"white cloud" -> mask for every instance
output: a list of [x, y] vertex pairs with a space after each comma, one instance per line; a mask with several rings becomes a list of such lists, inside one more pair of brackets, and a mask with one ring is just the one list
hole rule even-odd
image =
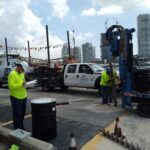
[[30, 4], [31, 0], [23, 0], [26, 4]]
[[2, 16], [2, 15], [5, 11], [6, 10], [2, 9], [0, 11], [0, 16]]
[[130, 0], [126, 1], [120, 0], [91, 0], [94, 6], [95, 5], [99, 5], [103, 7], [105, 7], [109, 5], [119, 5], [123, 7], [123, 9], [128, 10], [140, 9], [141, 10], [150, 9], [150, 5], [149, 0]]
[[87, 10], [83, 10], [81, 16], [92, 16], [96, 14], [96, 12], [94, 8], [91, 8]]
[[110, 15], [119, 14], [123, 13], [122, 7], [118, 5], [109, 5], [111, 6], [103, 7], [99, 10], [94, 10], [96, 9], [92, 8], [85, 10], [82, 11], [81, 16], [87, 16], [102, 15]]
[[53, 14], [53, 15], [58, 17], [62, 19], [63, 19], [66, 14], [68, 13], [69, 9], [68, 5], [67, 4], [67, 0], [49, 0], [49, 1], [53, 8], [54, 9]]
[[90, 41], [90, 38], [94, 37], [96, 35], [94, 33], [88, 32], [86, 33], [80, 33], [77, 35], [75, 35], [75, 39], [77, 44], [80, 45], [88, 41]]
[[[8, 47], [15, 47], [19, 48], [23, 47], [27, 47], [27, 42], [29, 39], [30, 43], [30, 47], [35, 47], [46, 46], [46, 35], [45, 26], [43, 26], [41, 22], [41, 18], [37, 17], [28, 7], [30, 0], [24, 0], [20, 1], [20, 0], [11, 1], [7, 1], [3, 0], [4, 1], [0, 1], [0, 17], [1, 15], [0, 24], [1, 24], [0, 29], [0, 44], [4, 45], [4, 38], [7, 37], [8, 45]], [[55, 36], [49, 35], [49, 40], [52, 41], [53, 45], [63, 43], [63, 41], [59, 39], [59, 38]], [[30, 53], [32, 54], [31, 57], [33, 57], [44, 58], [47, 53], [44, 51], [42, 52], [37, 52], [39, 53], [34, 52]], [[57, 52], [54, 53], [55, 57], [57, 56]], [[23, 56], [29, 56], [25, 54], [27, 53], [22, 53], [26, 55]]]
[[[93, 4], [94, 5], [95, 5], [99, 4], [103, 6], [115, 4], [121, 4], [125, 2], [118, 0], [91, 0]], [[127, 3], [127, 2], [126, 1], [126, 3]]]
[[143, 7], [144, 7], [148, 9], [150, 9], [150, 4], [149, 0], [144, 0], [142, 1], [143, 3], [142, 2]]
[[105, 7], [101, 8], [98, 12], [97, 10], [97, 15], [108, 15], [119, 14], [123, 13], [122, 7], [117, 5], [112, 5], [110, 6]]
[[86, 32], [88, 33], [85, 33], [85, 37], [88, 38], [92, 38], [95, 34], [90, 32]]
[[91, 38], [92, 40], [95, 35], [96, 34], [91, 32], [81, 33], [76, 33], [75, 31], [74, 35], [72, 31], [71, 32], [70, 30], [69, 35], [71, 46], [73, 46], [73, 35], [75, 39], [75, 45], [77, 46], [81, 46], [83, 43], [92, 41]]

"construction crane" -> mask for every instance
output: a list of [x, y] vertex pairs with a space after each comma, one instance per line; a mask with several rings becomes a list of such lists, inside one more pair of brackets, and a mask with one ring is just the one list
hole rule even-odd
[[[110, 50], [112, 54], [113, 57], [119, 57], [119, 67], [120, 79], [122, 83], [122, 107], [127, 108], [131, 108], [132, 106], [132, 102], [136, 102], [138, 104], [137, 107], [137, 111], [139, 115], [146, 117], [150, 117], [150, 92], [149, 94], [150, 88], [150, 69], [148, 69], [144, 71], [135, 67], [133, 61], [134, 63], [133, 55], [133, 51], [132, 34], [135, 30], [134, 28], [130, 29], [126, 29], [123, 27], [119, 25], [114, 25], [110, 27], [109, 27], [106, 32], [106, 38], [109, 42], [110, 46]], [[147, 85], [144, 91], [142, 91], [140, 87], [136, 81], [142, 79], [140, 78], [144, 78], [146, 80], [145, 84]], [[144, 84], [145, 83], [140, 83], [140, 84]], [[144, 82], [144, 80], [140, 80], [142, 81]]]

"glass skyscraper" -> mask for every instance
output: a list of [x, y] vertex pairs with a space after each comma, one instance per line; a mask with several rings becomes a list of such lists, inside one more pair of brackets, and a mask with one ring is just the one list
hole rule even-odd
[[111, 58], [111, 54], [112, 55], [110, 51], [110, 47], [109, 43], [106, 39], [106, 35], [107, 34], [103, 33], [101, 35], [101, 46], [100, 44], [101, 50], [101, 59], [103, 60], [107, 60], [108, 62]]
[[137, 18], [138, 35], [138, 52], [140, 56], [147, 56], [149, 55], [150, 57], [150, 14], [142, 14], [144, 15], [139, 15]]
[[92, 46], [92, 44], [87, 42], [88, 43], [82, 44], [82, 55], [83, 61], [84, 63], [88, 63], [95, 59], [95, 48], [96, 47]]

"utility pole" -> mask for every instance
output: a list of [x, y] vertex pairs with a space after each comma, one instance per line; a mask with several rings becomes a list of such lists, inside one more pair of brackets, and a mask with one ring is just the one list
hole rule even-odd
[[73, 34], [73, 39], [71, 40], [73, 40], [74, 52], [74, 58], [75, 56], [75, 40], [74, 33], [74, 29], [72, 30]]
[[48, 29], [48, 25], [46, 25], [46, 33], [47, 45], [47, 49], [48, 61], [48, 66], [50, 69], [50, 58], [49, 45], [49, 40]]
[[28, 45], [28, 58], [29, 56], [28, 60], [29, 66], [31, 64], [31, 60], [30, 49], [30, 45], [29, 41], [27, 41]]
[[7, 66], [9, 66], [9, 63], [8, 52], [7, 42], [7, 38], [5, 38], [5, 42], [6, 54]]
[[70, 51], [70, 46], [69, 35], [69, 31], [67, 29], [67, 34], [68, 46], [68, 50], [69, 58], [71, 56]]

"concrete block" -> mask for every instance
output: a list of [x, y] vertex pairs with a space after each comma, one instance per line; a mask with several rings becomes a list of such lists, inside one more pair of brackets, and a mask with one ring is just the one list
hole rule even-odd
[[8, 129], [3, 127], [0, 127], [0, 138], [2, 142], [6, 143], [6, 145], [7, 147], [11, 145], [11, 144], [15, 144], [19, 146], [21, 150], [53, 150], [55, 149], [53, 145], [40, 140], [36, 139], [32, 137], [27, 137], [23, 139], [17, 139], [9, 135], [9, 133], [13, 131], [13, 130]]

